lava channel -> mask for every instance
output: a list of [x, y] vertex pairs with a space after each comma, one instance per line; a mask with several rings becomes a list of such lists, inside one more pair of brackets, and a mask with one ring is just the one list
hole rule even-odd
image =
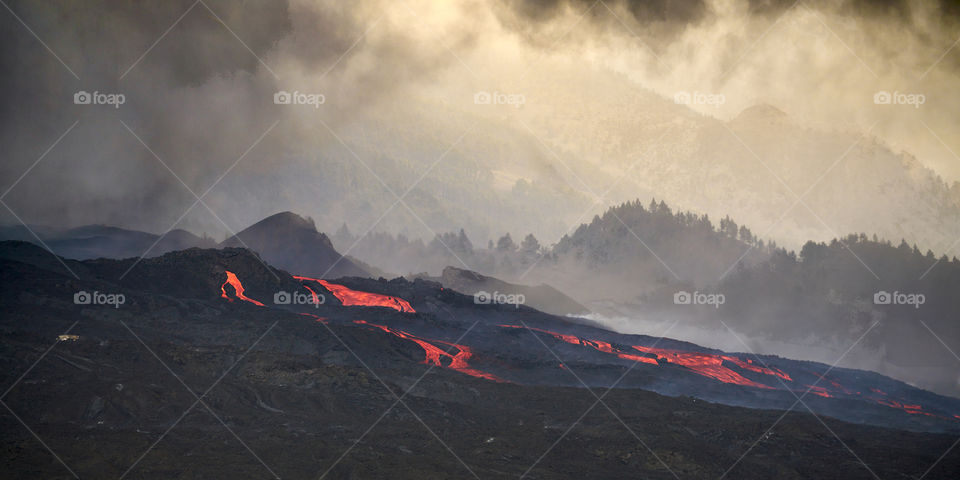
[[[302, 282], [307, 281], [312, 281], [318, 283], [333, 294], [344, 306], [375, 306], [392, 308], [401, 312], [415, 313], [413, 307], [406, 301], [397, 297], [361, 291], [353, 290], [345, 286], [328, 282], [324, 280], [301, 276], [294, 276], [294, 278]], [[317, 295], [311, 290], [315, 299]]]
[[244, 295], [245, 290], [242, 284], [238, 278], [233, 272], [225, 271], [227, 278], [225, 282], [221, 285], [222, 297], [233, 303], [233, 298], [230, 298], [227, 293], [226, 288], [228, 284], [232, 286], [234, 290], [236, 298], [263, 307], [266, 305], [256, 300], [250, 298]]
[[[615, 355], [620, 358], [659, 366], [660, 361], [680, 365], [696, 373], [722, 382], [767, 389], [775, 388], [750, 380], [729, 368], [724, 366], [724, 362], [729, 362], [743, 369], [763, 374], [776, 376], [791, 381], [790, 376], [779, 370], [760, 367], [736, 357], [696, 352], [688, 352], [641, 346], [630, 346], [634, 350], [652, 356], [647, 356], [624, 352], [607, 342], [585, 339], [572, 335], [562, 334], [538, 328], [529, 328], [544, 333], [570, 344], [587, 346], [602, 352]], [[499, 325], [508, 328], [526, 328], [518, 325]]]
[[[382, 325], [370, 323], [364, 320], [355, 320], [354, 323], [373, 327], [401, 338], [415, 342], [425, 351], [425, 360], [421, 363], [448, 368], [475, 377], [502, 383], [510, 383], [494, 375], [470, 367], [468, 361], [474, 354], [468, 346], [437, 340], [428, 340], [409, 333]], [[434, 344], [442, 344], [456, 349], [457, 353], [453, 355]], [[444, 356], [449, 358], [449, 364], [444, 366], [441, 360]]]
[[[742, 369], [766, 375], [779, 377], [783, 381], [794, 381], [788, 374], [778, 369], [761, 367], [755, 364], [750, 359], [744, 360], [734, 356], [672, 350], [641, 346], [630, 346], [635, 350], [656, 358], [625, 353], [607, 342], [585, 339], [575, 336], [531, 327], [530, 329], [550, 335], [566, 343], [590, 347], [602, 352], [615, 355], [620, 358], [657, 365], [662, 361], [682, 366], [696, 373], [722, 382], [766, 389], [782, 389], [759, 383], [746, 378], [723, 364], [728, 362]], [[860, 393], [848, 389], [835, 380], [819, 374], [810, 372], [823, 380], [829, 382], [832, 388], [813, 385], [804, 386], [809, 393], [826, 398], [835, 398], [838, 394], [850, 397], [864, 397]], [[889, 398], [882, 390], [870, 388], [875, 395], [869, 400], [888, 407], [898, 409], [910, 414], [949, 419], [923, 411], [922, 406], [914, 404], [905, 404], [897, 400]], [[500, 325], [501, 327], [522, 329], [527, 327], [517, 325]], [[874, 398], [879, 395], [887, 398]], [[960, 415], [956, 415], [956, 419], [960, 419]], [[560, 368], [566, 368], [561, 363]]]
[[318, 322], [327, 325], [329, 324], [329, 320], [325, 317], [321, 317], [317, 315], [308, 313], [299, 313], [299, 315], [308, 317], [313, 318]]

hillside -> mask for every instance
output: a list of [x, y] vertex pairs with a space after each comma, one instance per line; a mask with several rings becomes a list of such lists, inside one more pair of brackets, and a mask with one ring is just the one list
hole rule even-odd
[[243, 247], [257, 251], [267, 263], [306, 275], [328, 278], [334, 278], [344, 276], [369, 276], [370, 272], [357, 265], [354, 261], [339, 254], [325, 234], [318, 232], [313, 221], [290, 212], [282, 212], [263, 219], [222, 242], [220, 247]]
[[[475, 304], [471, 298], [423, 281], [346, 279], [337, 284], [295, 277], [264, 265], [247, 249], [189, 250], [146, 260], [121, 282], [114, 279], [133, 259], [69, 262], [83, 273], [78, 279], [55, 268], [59, 261], [36, 262], [45, 251], [29, 244], [0, 242], [2, 292], [21, 292], [0, 297], [5, 313], [0, 324], [7, 345], [0, 357], [9, 391], [3, 402], [16, 416], [0, 415], [6, 470], [16, 476], [112, 475], [179, 476], [200, 472], [207, 478], [234, 478], [315, 476], [421, 478], [471, 471], [483, 478], [515, 478], [527, 471], [548, 478], [580, 478], [585, 470], [610, 478], [639, 475], [649, 478], [716, 477], [728, 472], [738, 478], [894, 478], [924, 475], [928, 479], [948, 479], [959, 468], [960, 454], [949, 450], [955, 434], [960, 401], [931, 394], [876, 374], [769, 356], [721, 352], [670, 339], [616, 334], [528, 309]], [[307, 296], [315, 290], [329, 299], [318, 305], [275, 304], [271, 300], [277, 288]], [[121, 305], [78, 304], [73, 296], [76, 290], [124, 295]], [[617, 380], [599, 409], [591, 392], [604, 390]], [[400, 305], [377, 303], [384, 298], [397, 299]], [[536, 462], [547, 451], [549, 462]], [[855, 449], [856, 460], [842, 444]]]

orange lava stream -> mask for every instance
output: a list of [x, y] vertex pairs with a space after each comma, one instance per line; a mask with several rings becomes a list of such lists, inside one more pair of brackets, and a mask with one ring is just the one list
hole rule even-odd
[[[615, 355], [623, 359], [636, 361], [655, 365], [659, 364], [656, 359], [649, 357], [624, 353], [614, 349], [610, 343], [594, 340], [586, 340], [582, 340], [583, 344], [590, 346], [602, 352]], [[572, 336], [564, 335], [563, 337], [567, 338]], [[577, 344], [573, 342], [567, 342], [571, 343]]]
[[[750, 359], [744, 360], [735, 356], [682, 351], [641, 346], [631, 346], [631, 348], [648, 356], [625, 353], [608, 342], [587, 339], [537, 328], [529, 329], [550, 335], [569, 344], [587, 346], [622, 359], [654, 365], [659, 365], [661, 361], [682, 366], [700, 375], [726, 383], [769, 389], [775, 388], [749, 379], [723, 365], [727, 362], [745, 370], [778, 377], [785, 381], [794, 381], [788, 374], [778, 369], [757, 366]], [[468, 375], [498, 382], [508, 382], [494, 375], [470, 367], [468, 361], [474, 354], [468, 346], [437, 340], [427, 340], [403, 331], [357, 319], [355, 323], [370, 326], [418, 344], [426, 352], [423, 363], [452, 369]], [[308, 277], [294, 276], [297, 280], [317, 282], [333, 294], [345, 306], [375, 306], [392, 308], [401, 312], [415, 313], [413, 307], [406, 301], [397, 297], [354, 290], [342, 285]], [[235, 298], [263, 307], [262, 303], [245, 295], [242, 283], [233, 272], [225, 270], [226, 280], [221, 286], [222, 298], [233, 302], [226, 289], [227, 285], [233, 287]], [[946, 418], [923, 411], [922, 406], [917, 404], [905, 404], [891, 398], [870, 398], [876, 403], [909, 413], [941, 418]], [[839, 382], [814, 373], [840, 392], [847, 395], [861, 395], [845, 388]], [[806, 385], [811, 393], [826, 398], [834, 398], [834, 394], [826, 387]], [[453, 356], [433, 343], [454, 347], [458, 351]], [[307, 313], [300, 313], [324, 324], [329, 324], [326, 318]], [[304, 285], [311, 294], [315, 303], [319, 303], [318, 293]], [[869, 388], [873, 394], [887, 397], [886, 393], [879, 389]], [[521, 329], [526, 327], [518, 325], [499, 325], [500, 327]], [[444, 357], [449, 358], [449, 364], [444, 366], [440, 360]], [[955, 419], [960, 420], [960, 415], [954, 415]], [[558, 367], [566, 369], [562, 362]]]
[[816, 386], [810, 385], [806, 385], [807, 389], [812, 393], [819, 396], [826, 398], [833, 398], [833, 394], [832, 396], [825, 387]]
[[[680, 365], [689, 369], [698, 374], [724, 382], [767, 389], [773, 389], [773, 387], [752, 381], [723, 365], [724, 362], [729, 362], [741, 368], [758, 373], [777, 376], [787, 380], [792, 380], [787, 374], [779, 370], [760, 367], [736, 357], [695, 352], [688, 352], [640, 346], [631, 346], [635, 350], [655, 357], [625, 353], [614, 347], [610, 343], [596, 340], [583, 339], [573, 335], [562, 334], [537, 328], [530, 329], [548, 334], [560, 340], [570, 344], [588, 346], [602, 352], [615, 355], [620, 358], [659, 366], [659, 361]], [[499, 325], [508, 328], [526, 328], [518, 325]]]
[[920, 414], [922, 415], [940, 418], [946, 418], [944, 417], [940, 417], [923, 411], [921, 405], [904, 404], [894, 400], [882, 400], [876, 400], [877, 403], [893, 408], [896, 408], [904, 411], [910, 414]]
[[[826, 380], [835, 390], [847, 395], [859, 395], [861, 392], [854, 392], [848, 389], [841, 384], [835, 380], [830, 378], [825, 375], [814, 373], [815, 375], [823, 380]], [[887, 395], [884, 392], [883, 395]]]
[[326, 325], [330, 323], [329, 322], [327, 318], [318, 316], [318, 315], [307, 313], [299, 313], [299, 315], [306, 316], [313, 318], [318, 322]]
[[[355, 323], [376, 328], [401, 338], [415, 342], [425, 351], [425, 359], [422, 363], [444, 367], [440, 358], [445, 357], [450, 359], [446, 367], [474, 377], [505, 383], [507, 382], [494, 375], [470, 367], [468, 361], [474, 354], [467, 346], [436, 340], [427, 340], [403, 331], [391, 328], [387, 326], [375, 324], [362, 320], [354, 320]], [[453, 356], [432, 343], [438, 343], [453, 347], [458, 351]]]
[[[766, 389], [780, 389], [753, 381], [724, 366], [724, 362], [728, 362], [740, 368], [757, 373], [779, 377], [783, 380], [793, 382], [792, 378], [786, 373], [778, 369], [757, 366], [750, 359], [744, 360], [734, 356], [672, 350], [641, 346], [630, 346], [635, 350], [655, 357], [633, 355], [624, 353], [607, 342], [584, 339], [579, 337], [531, 327], [530, 329], [550, 335], [568, 344], [587, 346], [602, 352], [615, 355], [620, 358], [656, 365], [661, 361], [683, 366], [698, 374], [723, 382]], [[861, 396], [860, 392], [851, 391], [835, 380], [812, 372], [813, 374], [830, 383], [835, 391], [825, 387], [813, 385], [804, 386], [810, 393], [826, 398], [833, 398], [839, 393], [849, 396]], [[893, 399], [885, 398], [880, 399], [871, 397], [870, 400], [887, 407], [899, 409], [907, 413], [949, 419], [923, 411], [921, 405], [905, 404]], [[871, 388], [872, 393], [887, 397], [886, 393], [879, 389]], [[527, 327], [517, 325], [504, 325], [499, 327], [522, 329]], [[960, 419], [960, 415], [955, 415], [955, 419]], [[559, 368], [566, 368], [562, 363]]]
[[328, 282], [324, 280], [301, 276], [294, 276], [295, 279], [302, 281], [312, 281], [320, 284], [329, 291], [345, 306], [375, 306], [392, 308], [401, 312], [415, 313], [413, 307], [406, 301], [397, 297], [361, 291], [353, 290], [345, 286]]
[[309, 291], [312, 296], [313, 304], [315, 305], [319, 305], [320, 303], [318, 295], [314, 290], [309, 287], [305, 285], [303, 285], [304, 288]]
[[[922, 406], [918, 404], [905, 404], [894, 399], [889, 398], [887, 393], [878, 389], [872, 388], [870, 389], [873, 393], [881, 395], [888, 398], [872, 398], [872, 400], [879, 404], [892, 408], [900, 409], [907, 413], [916, 415], [918, 414], [938, 418], [951, 419], [948, 417], [944, 417], [923, 411]], [[960, 415], [954, 415], [954, 418], [960, 419]]]
[[[750, 380], [727, 367], [723, 366], [723, 362], [735, 357], [695, 352], [685, 352], [641, 346], [633, 346], [632, 348], [645, 353], [656, 355], [658, 360], [662, 360], [688, 368], [696, 373], [722, 382], [767, 389], [773, 389], [773, 387]], [[775, 375], [771, 370], [768, 374], [767, 369], [754, 370], [769, 375]]]
[[221, 285], [222, 297], [233, 303], [233, 299], [228, 296], [225, 288], [228, 284], [232, 286], [234, 290], [236, 298], [262, 307], [265, 305], [258, 301], [245, 296], [244, 293], [244, 288], [238, 277], [233, 272], [225, 271], [227, 278], [227, 280]]

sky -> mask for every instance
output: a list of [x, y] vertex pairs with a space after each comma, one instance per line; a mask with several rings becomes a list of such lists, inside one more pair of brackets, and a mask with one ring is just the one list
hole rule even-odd
[[[5, 156], [0, 168], [4, 221], [52, 225], [111, 224], [157, 232], [177, 227], [223, 235], [279, 210], [294, 210], [311, 216], [324, 209], [286, 191], [277, 173], [292, 168], [329, 169], [326, 153], [333, 150], [373, 163], [369, 152], [354, 153], [355, 145], [382, 134], [382, 123], [428, 118], [415, 129], [446, 144], [457, 139], [443, 130], [448, 118], [471, 108], [479, 91], [532, 96], [543, 85], [559, 92], [556, 104], [544, 106], [543, 115], [563, 116], [568, 103], [621, 92], [592, 91], [590, 81], [565, 84], [564, 71], [603, 71], [627, 78], [626, 84], [670, 100], [689, 93], [693, 112], [727, 121], [756, 103], [773, 105], [809, 128], [869, 132], [897, 151], [907, 152], [948, 182], [960, 181], [959, 95], [955, 94], [960, 68], [960, 8], [950, 2], [864, 1], [790, 1], [460, 0], [232, 2], [187, 0], [149, 3], [102, 1], [8, 2], [0, 12], [0, 61], [3, 70], [0, 130]], [[301, 93], [298, 108], [275, 104], [274, 95], [282, 91]], [[352, 203], [337, 211], [344, 222], [356, 215]], [[82, 103], [84, 91], [95, 105]]]

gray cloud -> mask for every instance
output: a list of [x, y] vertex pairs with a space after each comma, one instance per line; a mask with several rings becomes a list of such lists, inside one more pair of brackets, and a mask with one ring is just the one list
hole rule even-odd
[[[341, 221], [351, 220], [351, 206], [311, 202], [312, 197], [334, 202], [350, 182], [371, 184], [381, 198], [364, 197], [362, 208], [373, 212], [390, 198], [372, 179], [351, 178], [340, 163], [348, 154], [319, 121], [347, 136], [383, 132], [366, 112], [389, 112], [389, 119], [431, 118], [421, 129], [439, 129], [460, 114], [456, 108], [423, 113], [405, 99], [460, 88], [461, 60], [481, 76], [502, 78], [511, 61], [527, 63], [527, 49], [617, 70], [639, 85], [669, 98], [677, 87], [727, 93], [728, 105], [715, 114], [729, 118], [752, 103], [769, 102], [807, 122], [841, 119], [864, 128], [879, 119], [877, 132], [952, 178], [960, 178], [960, 167], [915, 119], [892, 116], [863, 105], [875, 89], [919, 89], [931, 99], [922, 112], [908, 112], [932, 126], [948, 145], [960, 146], [954, 129], [960, 48], [945, 55], [922, 82], [915, 81], [960, 35], [955, 2], [786, 1], [754, 0], [741, 2], [609, 0], [603, 5], [587, 0], [466, 0], [412, 5], [384, 1], [342, 2], [256, 2], [206, 1], [230, 30], [199, 4], [151, 49], [154, 43], [193, 2], [189, 0], [162, 2], [63, 2], [10, 2], [10, 6], [79, 77], [78, 81], [8, 12], [0, 10], [0, 92], [0, 137], [5, 147], [0, 186], [6, 190], [75, 119], [81, 122], [5, 199], [27, 222], [75, 224], [105, 222], [162, 232], [195, 200], [186, 190], [119, 122], [127, 123], [196, 193], [202, 193], [277, 119], [281, 124], [238, 164], [209, 197], [210, 204], [236, 229], [264, 214], [292, 208], [314, 216], [323, 211], [340, 211]], [[279, 89], [325, 93], [328, 102], [319, 111], [277, 108], [271, 98]], [[78, 90], [125, 93], [128, 102], [120, 109], [75, 107], [71, 96]], [[188, 216], [180, 226], [224, 233], [218, 221], [201, 214]], [[284, 188], [282, 180], [291, 177], [316, 179], [317, 192]], [[530, 86], [553, 73], [531, 60]], [[508, 60], [486, 56], [489, 52], [521, 52]], [[370, 162], [383, 154], [372, 149], [359, 153]], [[835, 37], [841, 38], [876, 75], [870, 72]], [[122, 81], [120, 76], [150, 49]], [[578, 16], [593, 6], [582, 22]]]
[[[29, 223], [71, 225], [100, 222], [158, 231], [166, 230], [195, 199], [175, 176], [200, 195], [277, 119], [280, 126], [261, 142], [207, 198], [224, 218], [235, 220], [234, 229], [251, 219], [222, 191], [230, 184], [235, 191], [265, 193], [276, 186], [257, 179], [275, 172], [286, 157], [319, 151], [318, 144], [337, 145], [335, 138], [320, 134], [319, 120], [336, 129], [396, 89], [414, 83], [454, 60], [429, 53], [406, 32], [409, 23], [381, 17], [385, 2], [241, 2], [206, 0], [206, 6], [186, 0], [166, 2], [10, 2], [11, 9], [66, 63], [67, 69], [11, 14], [0, 11], [0, 66], [6, 74], [1, 77], [0, 134], [7, 151], [0, 167], [3, 189], [8, 188], [75, 119], [81, 123], [4, 199]], [[273, 105], [273, 94], [279, 90], [323, 93], [328, 99], [322, 110], [305, 112]], [[124, 93], [127, 102], [119, 109], [72, 104], [74, 92]], [[223, 232], [223, 226], [199, 207], [178, 226]], [[173, 175], [122, 126], [125, 122], [174, 171]], [[470, 42], [469, 32], [453, 36], [451, 45], [460, 48]], [[268, 211], [295, 207], [276, 199], [263, 208]]]

